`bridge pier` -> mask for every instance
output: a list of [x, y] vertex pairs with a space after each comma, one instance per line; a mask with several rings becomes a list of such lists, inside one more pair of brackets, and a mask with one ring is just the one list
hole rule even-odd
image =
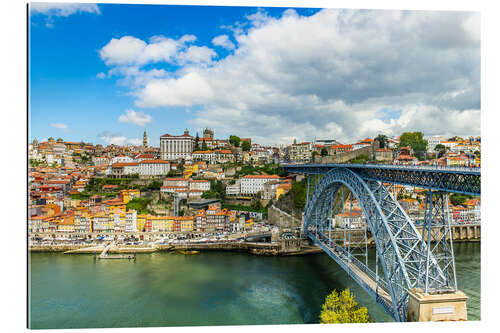
[[409, 291], [408, 308], [408, 316], [407, 320], [411, 322], [436, 321], [467, 321], [467, 316], [466, 301], [468, 297], [463, 292], [459, 291], [450, 293], [434, 294], [425, 294], [423, 290], [419, 288], [414, 288]]

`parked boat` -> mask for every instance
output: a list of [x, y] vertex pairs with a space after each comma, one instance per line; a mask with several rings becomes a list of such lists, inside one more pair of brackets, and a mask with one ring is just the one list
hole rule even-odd
[[185, 255], [192, 255], [201, 253], [199, 251], [189, 250], [184, 250], [178, 249], [177, 252]]

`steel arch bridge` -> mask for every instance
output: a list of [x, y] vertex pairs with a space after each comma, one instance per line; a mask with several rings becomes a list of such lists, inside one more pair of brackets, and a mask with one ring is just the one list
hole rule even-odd
[[[285, 170], [294, 173], [304, 173], [308, 175], [307, 201], [303, 222], [303, 236], [309, 238], [320, 247], [333, 259], [397, 321], [407, 321], [409, 291], [414, 288], [421, 288], [427, 293], [457, 292], [454, 258], [448, 212], [447, 192], [456, 192], [480, 195], [480, 171], [465, 169], [461, 171], [448, 172], [452, 170], [407, 168], [388, 166], [338, 165], [322, 165], [285, 165]], [[421, 234], [390, 191], [391, 185], [386, 183], [400, 183], [427, 188], [425, 216]], [[353, 225], [352, 202], [353, 196], [358, 203], [366, 223]], [[368, 260], [368, 236], [370, 232], [375, 244], [375, 267]], [[337, 227], [331, 217], [342, 208], [342, 225]], [[346, 189], [351, 202], [350, 211], [346, 214]]]

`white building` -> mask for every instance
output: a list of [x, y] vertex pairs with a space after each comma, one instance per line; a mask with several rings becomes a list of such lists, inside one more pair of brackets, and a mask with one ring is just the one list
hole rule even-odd
[[142, 160], [139, 164], [139, 175], [144, 176], [150, 176], [167, 175], [170, 170], [170, 163], [166, 161], [162, 160]]
[[129, 163], [125, 162], [119, 162], [121, 163], [116, 163], [111, 165], [111, 175], [118, 177], [123, 176], [135, 174], [139, 174], [139, 163], [135, 163], [133, 162]]
[[137, 212], [134, 210], [129, 210], [131, 211], [127, 211], [125, 221], [125, 232], [137, 232]]
[[435, 147], [443, 141], [447, 141], [446, 137], [438, 135], [435, 136], [431, 136], [423, 138], [426, 140], [427, 140], [428, 144], [427, 149], [428, 152], [434, 152]]
[[128, 156], [123, 155], [119, 155], [119, 156], [114, 157], [110, 160], [110, 164], [121, 163], [130, 163], [135, 162], [134, 159]]
[[214, 151], [196, 151], [194, 152], [193, 153], [193, 160], [196, 161], [206, 161], [208, 165], [209, 164], [215, 164], [216, 162], [216, 155]]
[[266, 182], [280, 180], [280, 177], [276, 175], [248, 175], [241, 178], [241, 194], [254, 194], [260, 191], [263, 191], [263, 187]]
[[189, 189], [192, 190], [197, 190], [206, 191], [210, 190], [211, 186], [210, 185], [210, 181], [206, 180], [190, 180], [189, 183]]
[[352, 210], [352, 212], [347, 211], [344, 213], [337, 214], [335, 217], [335, 223], [337, 227], [343, 228], [358, 229], [363, 228], [364, 225], [361, 211], [356, 210]]
[[231, 196], [241, 195], [241, 180], [239, 179], [237, 180], [236, 180], [235, 184], [229, 185], [226, 186], [226, 195]]
[[173, 160], [182, 159], [186, 159], [188, 156], [192, 158], [193, 149], [195, 141], [193, 137], [189, 135], [189, 131], [187, 129], [182, 136], [173, 136], [169, 134], [165, 134], [160, 137], [160, 143], [161, 159], [169, 161]]

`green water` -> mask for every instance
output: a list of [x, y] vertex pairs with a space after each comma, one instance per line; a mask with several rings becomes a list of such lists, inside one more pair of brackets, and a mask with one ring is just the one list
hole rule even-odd
[[[110, 260], [94, 261], [92, 255], [70, 255], [42, 253], [32, 253], [30, 260], [30, 328], [76, 328], [162, 326], [226, 325], [317, 323], [322, 304], [327, 294], [333, 289], [350, 288], [355, 294], [360, 305], [367, 307], [371, 316], [378, 322], [393, 321], [390, 317], [326, 255], [316, 255], [297, 257], [263, 257], [237, 253], [208, 252], [197, 255], [186, 255], [163, 253], [137, 255], [137, 262], [125, 260]], [[480, 320], [480, 243], [464, 243], [455, 245], [458, 286], [469, 296], [468, 307], [469, 320]]]

